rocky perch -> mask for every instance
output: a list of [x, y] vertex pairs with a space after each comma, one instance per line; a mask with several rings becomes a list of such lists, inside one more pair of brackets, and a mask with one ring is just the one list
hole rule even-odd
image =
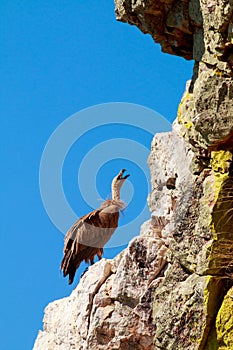
[[233, 53], [233, 0], [218, 0], [116, 0], [116, 19], [138, 26], [144, 33], [149, 33], [156, 42], [160, 43], [164, 52], [195, 60], [193, 76], [185, 91], [171, 132], [154, 135], [149, 162], [151, 173], [152, 190], [148, 202], [152, 218], [142, 226], [140, 235], [132, 240], [127, 248], [111, 261], [103, 259], [90, 268], [70, 296], [49, 304], [45, 311], [44, 330], [39, 332], [33, 350], [103, 349], [114, 350], [120, 349], [209, 350], [233, 350], [233, 155], [233, 83], [232, 79]]

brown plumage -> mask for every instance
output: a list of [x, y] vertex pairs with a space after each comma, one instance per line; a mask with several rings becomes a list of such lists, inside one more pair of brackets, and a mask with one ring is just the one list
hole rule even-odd
[[61, 265], [64, 277], [69, 275], [69, 285], [73, 282], [74, 277], [77, 270], [82, 261], [93, 263], [96, 254], [100, 260], [103, 253], [103, 246], [107, 243], [118, 226], [119, 212], [120, 210], [124, 209], [125, 205], [120, 199], [120, 190], [124, 182], [129, 175], [122, 176], [126, 170], [124, 169], [112, 180], [112, 199], [104, 202], [99, 209], [97, 209], [82, 217], [76, 222], [67, 233], [65, 237], [64, 248], [64, 256]]

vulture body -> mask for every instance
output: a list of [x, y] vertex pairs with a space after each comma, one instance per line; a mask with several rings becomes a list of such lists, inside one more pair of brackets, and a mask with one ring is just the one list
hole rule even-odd
[[124, 182], [129, 175], [122, 176], [126, 170], [124, 169], [112, 180], [112, 199], [104, 202], [99, 209], [97, 209], [82, 217], [76, 222], [73, 225], [67, 233], [65, 237], [64, 248], [64, 256], [61, 265], [64, 277], [69, 275], [69, 284], [72, 284], [76, 271], [81, 263], [82, 261], [93, 263], [96, 254], [100, 260], [103, 254], [103, 246], [107, 243], [118, 226], [119, 212], [120, 210], [124, 209], [125, 205], [120, 199], [120, 190]]

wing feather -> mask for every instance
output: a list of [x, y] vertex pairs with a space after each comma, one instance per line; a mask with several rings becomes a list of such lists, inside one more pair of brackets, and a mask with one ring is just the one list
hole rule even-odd
[[102, 208], [95, 210], [79, 219], [71, 228], [67, 233], [65, 237], [64, 248], [64, 256], [61, 263], [61, 267], [64, 276], [69, 275], [69, 284], [72, 284], [75, 273], [82, 261], [94, 263], [94, 258], [96, 254], [101, 259], [103, 252], [103, 248], [110, 238], [118, 226], [119, 212], [111, 213], [102, 212]]

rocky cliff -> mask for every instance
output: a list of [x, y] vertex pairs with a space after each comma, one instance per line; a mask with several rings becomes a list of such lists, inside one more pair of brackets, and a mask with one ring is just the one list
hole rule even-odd
[[154, 135], [149, 161], [152, 189], [148, 202], [151, 212], [151, 219], [142, 226], [140, 235], [130, 242], [128, 248], [111, 261], [104, 259], [92, 266], [69, 297], [50, 303], [45, 311], [44, 330], [39, 332], [33, 350], [98, 349], [148, 349], [233, 350], [233, 290], [232, 286], [233, 266], [233, 94], [233, 0], [116, 0], [116, 19], [138, 26], [144, 33], [149, 33], [156, 42], [160, 43], [164, 52], [182, 56], [187, 59], [194, 59], [194, 74], [185, 91], [171, 132]]

